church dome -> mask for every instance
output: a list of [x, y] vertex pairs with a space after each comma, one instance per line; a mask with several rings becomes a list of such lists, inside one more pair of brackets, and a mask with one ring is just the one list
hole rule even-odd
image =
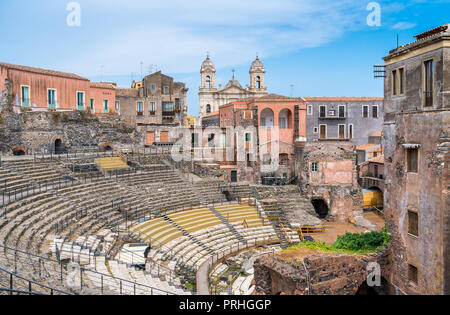
[[258, 56], [255, 61], [252, 64], [250, 69], [250, 73], [259, 72], [265, 72], [265, 69], [263, 63], [259, 60]]
[[205, 61], [202, 64], [200, 72], [202, 73], [205, 72], [215, 72], [216, 70], [214, 64], [210, 59], [208, 56]]

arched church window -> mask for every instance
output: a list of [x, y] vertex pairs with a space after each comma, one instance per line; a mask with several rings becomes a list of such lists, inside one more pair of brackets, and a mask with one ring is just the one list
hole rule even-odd
[[207, 114], [211, 113], [211, 107], [208, 103], [206, 106], [206, 112]]
[[211, 87], [211, 80], [210, 76], [207, 76], [206, 79], [206, 85], [209, 90]]
[[260, 89], [261, 87], [261, 78], [262, 77], [258, 76], [256, 78], [256, 83], [257, 89]]

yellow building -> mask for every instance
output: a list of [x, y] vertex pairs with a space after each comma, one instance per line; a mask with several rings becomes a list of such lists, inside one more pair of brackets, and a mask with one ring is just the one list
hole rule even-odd
[[194, 128], [197, 124], [197, 117], [188, 115], [185, 116], [185, 121], [184, 126], [188, 128]]

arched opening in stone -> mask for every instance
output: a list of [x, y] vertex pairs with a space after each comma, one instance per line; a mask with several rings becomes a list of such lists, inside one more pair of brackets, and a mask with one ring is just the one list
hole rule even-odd
[[112, 151], [112, 147], [108, 145], [104, 147], [104, 151], [107, 152], [108, 152]]
[[25, 150], [17, 149], [19, 150], [14, 150], [13, 153], [14, 156], [22, 156], [27, 154], [23, 151]]
[[368, 285], [366, 280], [360, 286], [357, 291], [355, 295], [379, 295], [379, 294], [375, 289], [375, 288]]
[[395, 288], [383, 277], [381, 277], [380, 286], [376, 285], [370, 286], [368, 285], [367, 280], [362, 283], [355, 294], [358, 295], [391, 295], [395, 294]]
[[228, 201], [232, 201], [233, 199], [231, 193], [228, 191], [223, 191], [222, 193], [224, 194], [227, 200]]
[[292, 128], [292, 112], [288, 109], [284, 109], [279, 112], [279, 128], [282, 129], [287, 129]]
[[269, 108], [265, 108], [261, 113], [260, 118], [260, 124], [261, 128], [273, 128], [274, 124], [274, 115], [273, 111]]
[[65, 147], [61, 139], [56, 139], [54, 143], [54, 148], [55, 154], [60, 154], [64, 153], [65, 149]]
[[314, 208], [320, 219], [324, 219], [328, 216], [329, 212], [329, 209], [327, 203], [322, 199], [313, 199], [312, 202]]

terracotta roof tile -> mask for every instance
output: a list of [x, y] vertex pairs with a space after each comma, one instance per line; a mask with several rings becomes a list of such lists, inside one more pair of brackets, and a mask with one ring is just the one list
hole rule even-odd
[[382, 97], [305, 97], [303, 98], [307, 101], [352, 101], [358, 102], [365, 101], [382, 101], [385, 99]]
[[115, 89], [115, 83], [99, 82], [91, 82], [90, 85], [90, 87], [95, 88], [102, 88], [111, 89]]
[[376, 133], [375, 133], [369, 136], [372, 137], [381, 137], [382, 136], [382, 132], [381, 131]]
[[364, 144], [364, 145], [357, 147], [356, 150], [366, 150], [374, 148], [380, 145], [376, 144]]
[[384, 155], [380, 155], [380, 156], [375, 157], [367, 161], [370, 162], [384, 164]]
[[12, 64], [4, 63], [0, 63], [0, 66], [10, 69], [11, 69], [28, 72], [52, 76], [57, 76], [67, 78], [80, 80], [89, 81], [88, 79], [72, 73], [69, 73], [52, 70], [38, 68], [26, 66]]

